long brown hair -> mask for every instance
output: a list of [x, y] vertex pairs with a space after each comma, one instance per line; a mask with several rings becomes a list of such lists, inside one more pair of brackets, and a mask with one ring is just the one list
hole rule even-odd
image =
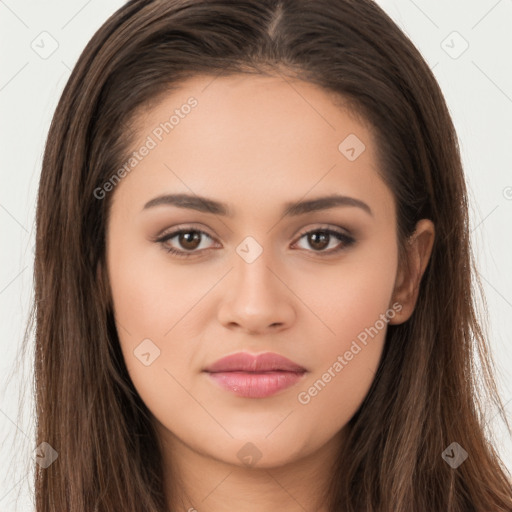
[[[54, 114], [45, 149], [36, 213], [37, 229], [35, 268], [35, 355], [36, 445], [46, 442], [58, 452], [58, 459], [46, 468], [35, 466], [36, 512], [166, 511], [161, 450], [147, 410], [130, 380], [119, 346], [105, 266], [105, 236], [111, 193], [99, 200], [97, 190], [112, 178], [134, 147], [137, 114], [155, 104], [188, 77], [200, 74], [215, 76], [239, 73], [272, 74], [304, 80], [333, 93], [371, 126], [376, 138], [381, 175], [393, 193], [397, 204], [397, 231], [401, 257], [418, 220], [429, 217], [435, 225], [436, 237], [431, 259], [423, 277], [415, 311], [406, 323], [389, 326], [381, 363], [369, 393], [350, 422], [349, 437], [338, 458], [330, 486], [329, 507], [331, 511], [457, 512], [512, 511], [512, 488], [507, 471], [486, 432], [484, 410], [489, 402], [504, 410], [493, 376], [493, 362], [477, 311], [477, 293], [482, 294], [470, 243], [467, 194], [456, 134], [445, 100], [432, 72], [414, 45], [376, 3], [366, 0], [130, 0], [107, 20], [86, 46], [70, 76]], [[441, 454], [455, 441], [469, 456], [455, 469]]]

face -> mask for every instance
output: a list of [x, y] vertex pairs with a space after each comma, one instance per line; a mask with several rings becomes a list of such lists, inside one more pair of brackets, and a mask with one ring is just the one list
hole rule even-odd
[[[394, 196], [379, 177], [375, 143], [369, 128], [334, 103], [333, 96], [312, 84], [272, 77], [236, 76], [220, 78], [194, 77], [137, 119], [139, 139], [133, 150], [138, 153], [127, 165], [117, 186], [106, 184], [105, 189], [113, 195], [107, 235], [107, 266], [120, 342], [131, 380], [153, 416], [162, 440], [227, 463], [241, 465], [253, 462], [264, 468], [285, 464], [318, 451], [338, 439], [370, 389], [382, 353], [387, 325], [398, 322], [401, 307], [393, 297], [398, 261]], [[216, 364], [217, 360], [240, 353], [247, 355]], [[328, 202], [319, 199], [335, 195], [346, 197]], [[179, 194], [191, 196], [178, 202], [170, 196]]]

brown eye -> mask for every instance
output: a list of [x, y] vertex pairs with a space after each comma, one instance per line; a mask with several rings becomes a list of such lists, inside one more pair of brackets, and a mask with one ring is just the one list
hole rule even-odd
[[308, 243], [315, 249], [321, 250], [325, 249], [328, 245], [330, 240], [330, 235], [326, 232], [320, 231], [308, 233], [307, 237]]
[[[330, 229], [318, 229], [303, 233], [299, 240], [306, 238], [308, 246], [313, 249], [314, 252], [329, 254], [336, 253], [348, 247], [354, 243], [355, 239], [336, 230]], [[329, 250], [324, 250], [334, 241], [333, 239], [339, 240], [336, 248]]]
[[[204, 238], [213, 240], [209, 234], [201, 230], [189, 228], [187, 229], [183, 228], [167, 234], [156, 240], [166, 251], [178, 257], [189, 257], [200, 254], [211, 247], [201, 247]], [[351, 246], [356, 240], [352, 237], [333, 229], [323, 228], [302, 233], [298, 240], [307, 239], [308, 251], [324, 255], [331, 255], [339, 252]], [[338, 241], [336, 245], [327, 250], [332, 243]], [[174, 238], [175, 240], [172, 244], [170, 243]]]
[[178, 235], [178, 242], [184, 249], [189, 250], [193, 250], [198, 247], [200, 242], [201, 236], [198, 231], [189, 231], [187, 232], [182, 232]]
[[[177, 256], [187, 257], [192, 256], [199, 252], [203, 249], [207, 249], [209, 247], [200, 247], [201, 243], [205, 237], [211, 239], [211, 238], [205, 231], [194, 229], [181, 229], [168, 234], [155, 241], [160, 243], [165, 250]], [[168, 243], [174, 239], [177, 239], [172, 245]]]

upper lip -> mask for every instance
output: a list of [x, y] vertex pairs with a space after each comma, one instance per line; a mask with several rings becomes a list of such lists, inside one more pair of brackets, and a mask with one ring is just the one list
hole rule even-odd
[[268, 352], [256, 355], [252, 355], [245, 352], [240, 352], [222, 358], [218, 360], [211, 365], [206, 367], [204, 371], [211, 373], [240, 371], [245, 372], [256, 372], [285, 371], [300, 373], [305, 372], [306, 369], [285, 357], [275, 353]]

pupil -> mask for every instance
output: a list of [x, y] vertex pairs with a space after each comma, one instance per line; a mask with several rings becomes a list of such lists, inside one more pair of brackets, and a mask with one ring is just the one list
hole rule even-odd
[[[329, 236], [329, 234], [325, 232], [318, 232], [310, 234], [310, 242], [312, 246], [318, 249], [322, 249], [326, 247], [328, 244], [327, 239]], [[318, 238], [322, 238], [323, 240], [318, 247], [317, 243], [318, 245]]]
[[[185, 249], [189, 249], [191, 250], [197, 248], [200, 236], [198, 235], [201, 235], [197, 232], [185, 232], [187, 233], [182, 233], [180, 236], [180, 243]], [[190, 235], [192, 233], [191, 237]]]

